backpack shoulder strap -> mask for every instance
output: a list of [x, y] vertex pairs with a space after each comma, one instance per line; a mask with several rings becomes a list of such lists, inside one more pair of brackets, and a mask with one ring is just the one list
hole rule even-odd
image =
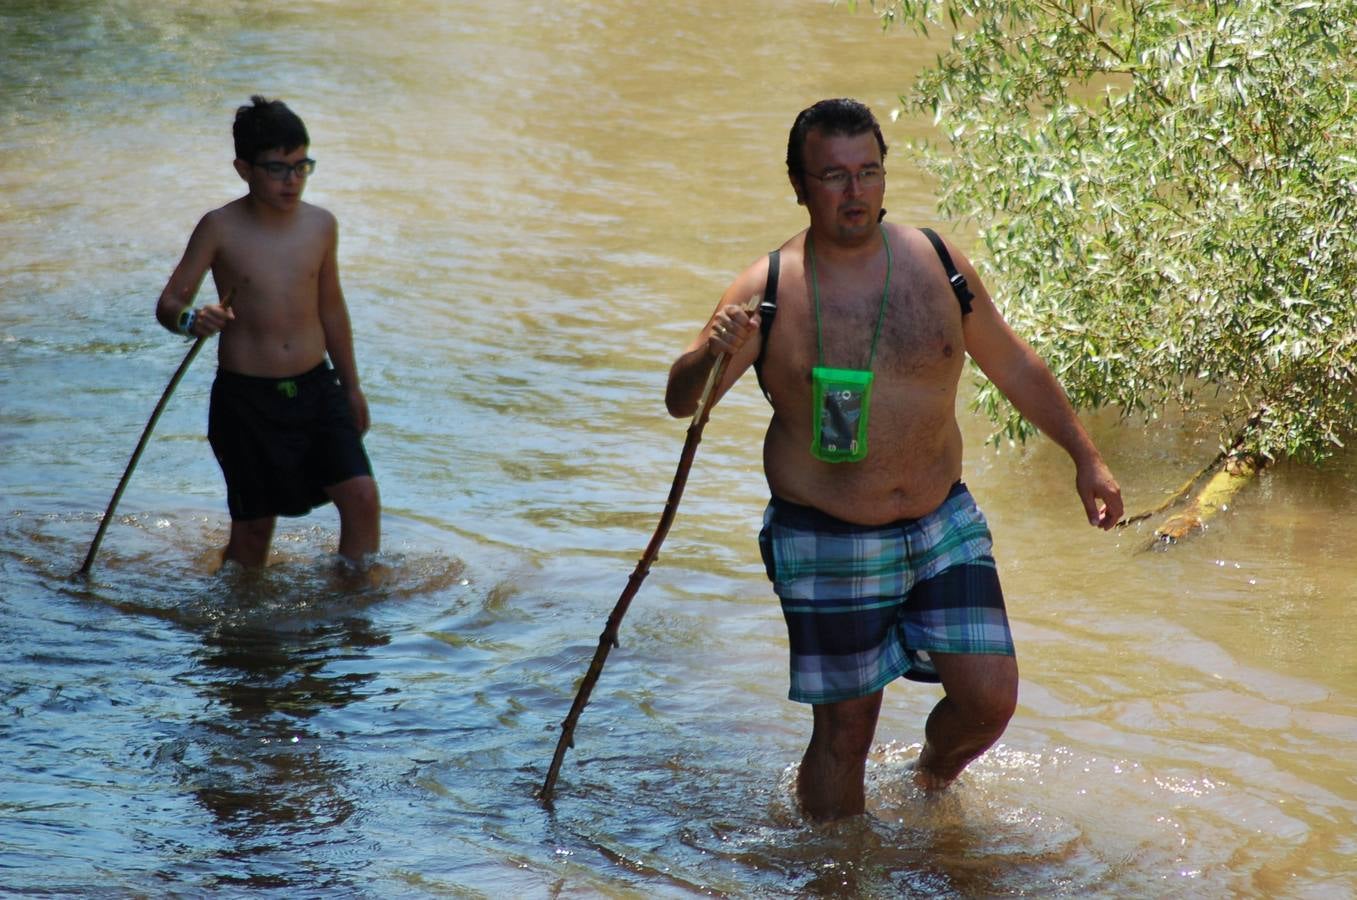
[[941, 261], [948, 277], [949, 282], [961, 308], [962, 315], [971, 313], [971, 302], [974, 296], [970, 289], [964, 276], [959, 273], [944, 243], [933, 229], [926, 227], [920, 229], [930, 241]]
[[777, 292], [780, 268], [780, 250], [773, 250], [768, 255], [768, 272], [764, 294], [759, 306], [761, 341], [759, 353], [754, 364], [755, 371], [760, 387], [766, 398], [770, 396], [763, 382], [762, 369], [767, 350], [770, 333], [777, 310]]
[[769, 266], [765, 290], [759, 309], [761, 316], [761, 332], [766, 337], [770, 331], [773, 319], [777, 311], [777, 294], [780, 266], [780, 250], [774, 250], [768, 254]]

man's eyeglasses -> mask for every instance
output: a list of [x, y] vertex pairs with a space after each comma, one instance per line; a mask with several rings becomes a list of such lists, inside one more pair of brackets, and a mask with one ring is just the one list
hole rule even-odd
[[307, 158], [293, 164], [276, 161], [251, 163], [254, 167], [263, 168], [271, 179], [279, 181], [285, 181], [290, 173], [296, 175], [299, 179], [303, 179], [313, 173], [318, 162], [313, 159]]
[[822, 175], [806, 172], [808, 176], [820, 181], [825, 187], [837, 191], [845, 190], [855, 178], [860, 188], [874, 188], [883, 185], [886, 172], [883, 168], [872, 168], [862, 170], [854, 174], [846, 170], [838, 169]]

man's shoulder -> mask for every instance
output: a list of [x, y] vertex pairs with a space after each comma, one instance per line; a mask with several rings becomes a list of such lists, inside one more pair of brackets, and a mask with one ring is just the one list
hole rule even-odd
[[803, 256], [808, 229], [803, 229], [786, 239], [777, 249], [783, 257], [789, 256], [800, 259]]
[[881, 227], [890, 240], [893, 247], [902, 247], [911, 250], [916, 250], [927, 246], [927, 238], [920, 227], [882, 220]]
[[924, 256], [938, 256], [936, 247], [927, 232], [932, 231], [953, 259], [964, 259], [965, 255], [955, 242], [942, 229], [911, 226], [894, 223], [882, 222], [882, 226], [890, 238], [893, 247], [902, 247]]
[[790, 263], [799, 266], [804, 255], [805, 237], [806, 232], [804, 230], [793, 235], [767, 252], [754, 259], [743, 272], [741, 276], [755, 279], [761, 283], [768, 275], [772, 253], [776, 252], [779, 268], [784, 270]]

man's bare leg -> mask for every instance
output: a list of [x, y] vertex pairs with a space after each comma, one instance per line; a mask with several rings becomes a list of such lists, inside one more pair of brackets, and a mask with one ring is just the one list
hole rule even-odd
[[262, 567], [267, 561], [271, 540], [277, 517], [263, 517], [249, 520], [232, 520], [228, 544], [224, 553], [223, 562], [233, 561], [249, 568]]
[[928, 716], [925, 732], [926, 739], [914, 772], [914, 784], [927, 791], [941, 790], [954, 781], [968, 764], [992, 746], [1003, 733], [1017, 705], [1018, 670], [1015, 657], [983, 654], [935, 654], [931, 657], [942, 681], [945, 695]]
[[864, 784], [866, 759], [870, 750], [882, 700], [882, 691], [867, 696], [834, 703], [818, 704], [813, 707], [814, 721], [812, 738], [803, 758], [797, 778], [796, 789], [804, 815], [813, 820], [830, 820], [862, 813], [865, 808]]
[[326, 493], [335, 504], [340, 516], [340, 533], [338, 554], [353, 563], [362, 565], [368, 556], [378, 551], [380, 544], [380, 501], [375, 480], [369, 476], [357, 476], [326, 488]]

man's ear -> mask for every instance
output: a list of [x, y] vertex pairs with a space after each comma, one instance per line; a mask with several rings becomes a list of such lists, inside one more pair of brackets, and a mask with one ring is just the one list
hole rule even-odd
[[251, 167], [249, 163], [241, 159], [237, 158], [233, 162], [234, 167], [240, 177], [247, 182], [250, 180], [250, 171]]
[[789, 180], [792, 186], [796, 196], [798, 205], [805, 206], [805, 199], [803, 193], [803, 184], [796, 177], [789, 175]]

